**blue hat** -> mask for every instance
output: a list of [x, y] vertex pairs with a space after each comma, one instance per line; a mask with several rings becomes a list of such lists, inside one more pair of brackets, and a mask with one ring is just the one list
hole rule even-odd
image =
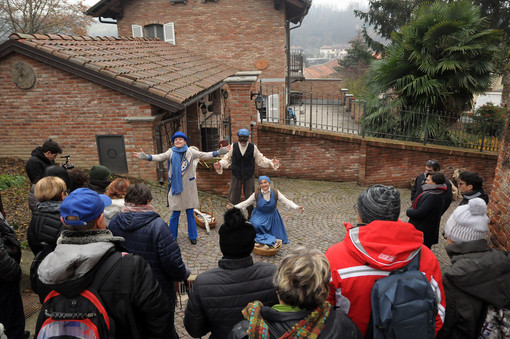
[[237, 134], [237, 136], [247, 136], [248, 138], [249, 134], [249, 131], [246, 129], [240, 129]]
[[[60, 213], [65, 225], [83, 226], [99, 217], [103, 213], [105, 206], [109, 206], [112, 202], [108, 196], [102, 194], [100, 195], [88, 188], [79, 188], [70, 193], [62, 202], [60, 206]], [[70, 216], [77, 217], [78, 220], [68, 220]]]
[[259, 176], [259, 177], [258, 179], [259, 183], [263, 180], [265, 180], [269, 182], [267, 183], [271, 183], [270, 178], [267, 176]]
[[176, 133], [171, 137], [171, 142], [173, 143], [175, 138], [179, 137], [182, 138], [186, 140], [186, 143], [189, 143], [189, 141], [187, 137], [183, 132], [179, 131], [178, 132], [174, 132]]

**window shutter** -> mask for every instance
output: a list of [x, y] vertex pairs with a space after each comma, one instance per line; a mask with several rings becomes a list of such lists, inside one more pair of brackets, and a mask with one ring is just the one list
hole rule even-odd
[[266, 106], [267, 113], [267, 117], [269, 122], [278, 122], [279, 120], [280, 107], [279, 106], [279, 94], [272, 94], [274, 95], [269, 95], [267, 98], [267, 108]]
[[172, 22], [170, 23], [168, 23], [164, 24], [163, 29], [164, 37], [164, 41], [172, 44], [175, 45], [175, 40], [174, 23]]
[[133, 37], [143, 37], [143, 30], [142, 26], [138, 25], [132, 25], [132, 33]]

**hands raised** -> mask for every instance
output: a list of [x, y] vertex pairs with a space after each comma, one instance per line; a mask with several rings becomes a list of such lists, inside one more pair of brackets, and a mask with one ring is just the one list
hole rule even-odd
[[279, 160], [275, 158], [274, 157], [272, 161], [274, 166], [277, 167], [279, 166]]
[[144, 153], [142, 148], [140, 148], [140, 152], [134, 152], [133, 155], [137, 158], [141, 159], [142, 160], [148, 160], [149, 158], [149, 156], [145, 153]]

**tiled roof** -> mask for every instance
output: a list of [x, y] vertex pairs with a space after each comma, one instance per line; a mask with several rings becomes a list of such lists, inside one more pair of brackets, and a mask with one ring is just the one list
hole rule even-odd
[[318, 65], [314, 65], [304, 69], [303, 71], [305, 78], [312, 79], [327, 78], [332, 75], [338, 73], [335, 67], [339, 67], [338, 61], [337, 59], [333, 59], [324, 64]]
[[179, 104], [185, 104], [195, 98], [203, 92], [220, 83], [226, 78], [232, 75], [237, 71], [228, 66], [198, 54], [190, 52], [179, 47], [155, 38], [65, 36], [67, 35], [32, 35], [15, 33], [11, 35], [10, 39], [48, 54], [55, 58], [63, 59], [96, 73], [110, 77], [130, 85], [134, 85], [138, 90], [151, 93]]

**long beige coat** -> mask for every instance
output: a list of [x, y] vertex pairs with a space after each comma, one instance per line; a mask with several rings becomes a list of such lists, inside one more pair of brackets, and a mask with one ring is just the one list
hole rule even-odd
[[[213, 152], [202, 152], [189, 147], [183, 159], [181, 169], [183, 190], [180, 194], [173, 196], [169, 188], [168, 196], [169, 208], [174, 211], [180, 211], [194, 208], [199, 209], [199, 202], [196, 181], [196, 171], [192, 161], [195, 159], [201, 159], [205, 160], [213, 158]], [[172, 168], [171, 159], [173, 152], [171, 148], [164, 153], [152, 155], [152, 161], [158, 162], [168, 160], [168, 167], [169, 178], [171, 175]], [[169, 184], [171, 188], [170, 177], [169, 179]]]

